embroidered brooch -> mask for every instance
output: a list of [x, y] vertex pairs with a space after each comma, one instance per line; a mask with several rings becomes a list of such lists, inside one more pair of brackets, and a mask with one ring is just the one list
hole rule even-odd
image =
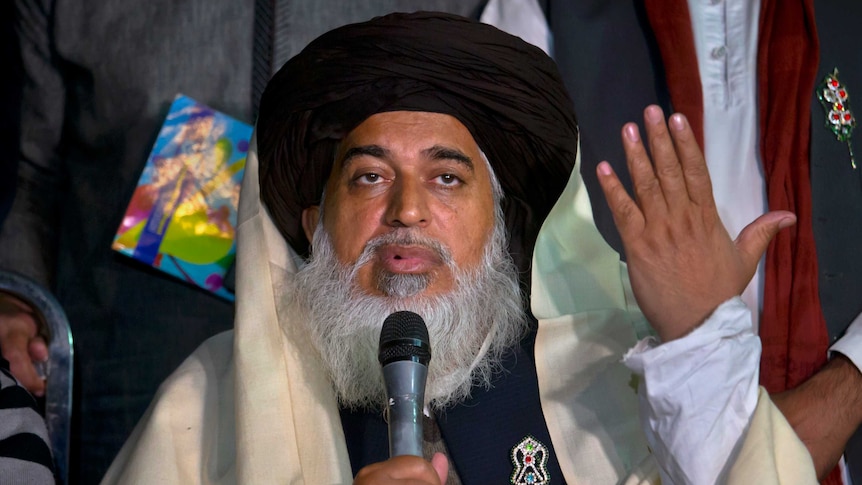
[[528, 435], [511, 450], [511, 458], [514, 468], [510, 481], [511, 485], [548, 485], [550, 482], [546, 466], [548, 458], [547, 448], [539, 441]]
[[848, 103], [849, 94], [845, 86], [841, 84], [838, 78], [838, 71], [836, 67], [832, 73], [826, 76], [823, 82], [818, 88], [818, 97], [826, 114], [826, 125], [836, 136], [839, 141], [847, 143], [852, 167], [856, 169], [855, 159], [852, 148], [851, 136], [856, 123]]

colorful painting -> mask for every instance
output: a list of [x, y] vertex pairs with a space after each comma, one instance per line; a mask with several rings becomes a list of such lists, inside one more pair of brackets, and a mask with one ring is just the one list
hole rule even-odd
[[235, 239], [239, 193], [252, 127], [179, 94], [171, 106], [112, 245], [113, 249], [231, 301], [235, 297], [223, 284], [225, 273], [234, 261], [236, 250]]

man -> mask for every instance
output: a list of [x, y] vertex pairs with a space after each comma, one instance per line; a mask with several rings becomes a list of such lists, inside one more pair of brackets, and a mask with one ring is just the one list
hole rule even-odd
[[[657, 163], [654, 171], [633, 124], [626, 125], [624, 140], [640, 203], [631, 200], [605, 163], [600, 176], [631, 254], [632, 288], [664, 345], [642, 342], [625, 360], [647, 379], [642, 391], [650, 435], [644, 441], [637, 424], [637, 400], [630, 372], [618, 360], [645, 328], [617, 258], [594, 229], [586, 196], [576, 172], [577, 130], [570, 102], [552, 61], [536, 49], [493, 28], [444, 14], [393, 15], [335, 30], [315, 41], [276, 75], [264, 95], [258, 126], [260, 177], [254, 148], [248, 163], [241, 204], [236, 331], [212, 338], [170, 378], [106, 476], [106, 483], [131, 481], [279, 483], [301, 481], [320, 483], [370, 483], [413, 478], [435, 484], [445, 477], [465, 483], [534, 483], [648, 481], [699, 483], [718, 480], [811, 481], [813, 474], [807, 452], [756, 384], [757, 343], [750, 331], [750, 314], [738, 299], [771, 235], [795, 220], [786, 211], [763, 216], [735, 245], [724, 231], [713, 205], [705, 166], [687, 121], [672, 116], [669, 131], [659, 107], [646, 109], [647, 137]], [[391, 311], [407, 308], [427, 319], [434, 356], [429, 367], [424, 457], [386, 457], [386, 424], [379, 407], [385, 400], [375, 352], [380, 323]], [[524, 308], [518, 289], [530, 290], [534, 320]], [[669, 212], [666, 198], [685, 202]], [[680, 396], [696, 400], [679, 409]], [[702, 446], [693, 453], [688, 439]]]
[[[813, 453], [819, 473], [824, 477], [838, 460], [847, 438], [862, 422], [851, 396], [860, 393], [862, 321], [862, 263], [857, 256], [862, 229], [862, 171], [853, 168], [851, 147], [855, 140], [837, 136], [826, 115], [839, 105], [854, 114], [856, 94], [862, 87], [862, 66], [851, 39], [862, 21], [862, 10], [856, 2], [809, 0], [785, 2], [763, 0], [604, 2], [551, 0], [543, 3], [553, 37], [554, 54], [579, 114], [584, 178], [592, 198], [596, 223], [611, 245], [624, 252], [610, 212], [604, 202], [594, 167], [607, 158], [626, 179], [622, 147], [610, 141], [620, 124], [638, 114], [644, 105], [655, 103], [686, 114], [697, 128], [713, 181], [718, 210], [731, 235], [736, 235], [750, 220], [769, 209], [791, 210], [799, 216], [799, 224], [779, 235], [742, 298], [753, 310], [764, 348], [760, 381], [772, 393], [786, 392], [775, 399]], [[846, 455], [856, 483], [862, 482], [862, 431], [858, 431]], [[829, 103], [824, 96], [825, 81], [837, 67], [839, 85], [851, 95], [847, 103]], [[505, 21], [535, 29], [537, 23], [524, 14], [542, 10], [525, 8]], [[812, 379], [805, 381], [825, 364], [829, 347], [832, 360]], [[498, 2], [510, 9], [515, 2]]]
[[[14, 23], [14, 41], [4, 42], [2, 49], [14, 52], [2, 81], [12, 83], [2, 96], [14, 102], [2, 115], [13, 126], [3, 128], [5, 160], [0, 164], [0, 200], [7, 196], [6, 166], [17, 167], [17, 194], [0, 233], [0, 271], [13, 271], [29, 277], [54, 294], [68, 316], [76, 348], [70, 482], [88, 484], [98, 482], [146, 408], [158, 386], [204, 339], [231, 327], [234, 305], [116, 253], [110, 248], [172, 100], [179, 92], [242, 121], [252, 122], [259, 97], [256, 86], [263, 86], [275, 70], [314, 37], [336, 26], [365, 19], [399, 8], [447, 10], [470, 16], [481, 0], [355, 0], [345, 9], [344, 3], [315, 0], [177, 0], [135, 1], [23, 0], [4, 3], [1, 23]], [[0, 346], [16, 378], [35, 395], [44, 392], [44, 383], [27, 356], [42, 362], [48, 356], [35, 321], [28, 311], [8, 316], [0, 312]], [[16, 95], [15, 65], [23, 61], [24, 83]]]

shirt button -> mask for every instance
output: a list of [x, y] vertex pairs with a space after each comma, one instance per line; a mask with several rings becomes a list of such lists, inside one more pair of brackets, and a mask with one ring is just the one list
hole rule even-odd
[[714, 59], [719, 59], [725, 56], [726, 52], [726, 48], [725, 46], [721, 46], [721, 47], [714, 48], [711, 52], [711, 57]]

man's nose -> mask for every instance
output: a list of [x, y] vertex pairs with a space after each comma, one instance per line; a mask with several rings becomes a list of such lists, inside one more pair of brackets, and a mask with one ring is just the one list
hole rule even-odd
[[396, 182], [389, 199], [386, 215], [386, 223], [391, 226], [398, 227], [411, 227], [415, 226], [424, 227], [430, 222], [431, 216], [427, 198], [429, 196], [423, 188], [421, 181], [403, 179]]

